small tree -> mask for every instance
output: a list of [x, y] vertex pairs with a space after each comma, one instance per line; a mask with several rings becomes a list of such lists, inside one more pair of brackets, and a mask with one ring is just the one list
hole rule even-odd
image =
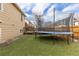
[[39, 32], [42, 28], [43, 20], [42, 16], [44, 15], [35, 15], [35, 17], [37, 25], [36, 27]]

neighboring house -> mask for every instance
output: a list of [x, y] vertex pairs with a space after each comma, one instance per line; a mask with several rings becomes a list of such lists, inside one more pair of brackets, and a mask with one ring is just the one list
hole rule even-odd
[[0, 43], [4, 43], [5, 42], [13, 39], [14, 38], [23, 34], [23, 30], [25, 26], [25, 20], [24, 22], [25, 18], [25, 15], [21, 9], [19, 8], [17, 4], [13, 3], [0, 3]]
[[34, 31], [35, 30], [34, 26], [31, 22], [26, 20], [25, 23], [25, 32], [28, 31]]
[[79, 13], [76, 13], [74, 16], [74, 24], [72, 30], [73, 28], [74, 38], [78, 38], [79, 40]]
[[[69, 18], [67, 18], [57, 21], [56, 25], [59, 26], [56, 28], [55, 26], [56, 29], [56, 31], [58, 27], [58, 31], [60, 28], [62, 32], [63, 31], [69, 31], [73, 32], [73, 34], [74, 38], [78, 38], [79, 40], [79, 12], [78, 14], [74, 14], [73, 16], [74, 17], [70, 19], [70, 20], [69, 22]], [[64, 26], [61, 26], [62, 25]], [[65, 27], [65, 25], [66, 25], [66, 26]]]

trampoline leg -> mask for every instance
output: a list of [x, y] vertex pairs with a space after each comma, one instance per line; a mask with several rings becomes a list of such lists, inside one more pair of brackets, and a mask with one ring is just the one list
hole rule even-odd
[[67, 44], [70, 44], [70, 39], [68, 35], [67, 38]]
[[35, 34], [35, 38], [34, 38], [36, 41], [37, 37], [37, 33], [35, 32], [34, 36]]
[[37, 38], [37, 33], [35, 36], [35, 41]]
[[67, 44], [70, 44], [70, 42], [68, 38], [67, 40]]
[[74, 42], [74, 35], [72, 35], [72, 42]]

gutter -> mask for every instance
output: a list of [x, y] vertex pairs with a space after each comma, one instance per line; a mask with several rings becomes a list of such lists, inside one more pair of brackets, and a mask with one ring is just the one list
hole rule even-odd
[[26, 17], [25, 13], [23, 12], [19, 6], [15, 3], [11, 3], [13, 6], [17, 8], [17, 10], [19, 10], [23, 16], [24, 15]]

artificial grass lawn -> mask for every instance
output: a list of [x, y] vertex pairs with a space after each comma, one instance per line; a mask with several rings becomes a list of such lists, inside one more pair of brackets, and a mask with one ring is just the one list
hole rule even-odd
[[46, 37], [47, 38], [39, 38], [41, 39], [37, 38], [35, 39], [34, 35], [24, 35], [24, 36], [14, 42], [7, 46], [0, 46], [0, 55], [3, 56], [45, 56], [43, 55], [48, 56], [57, 56], [70, 55], [68, 56], [73, 55], [79, 55], [79, 42], [73, 43], [72, 42], [69, 46], [66, 42], [66, 41], [58, 39], [56, 40], [51, 39]]

